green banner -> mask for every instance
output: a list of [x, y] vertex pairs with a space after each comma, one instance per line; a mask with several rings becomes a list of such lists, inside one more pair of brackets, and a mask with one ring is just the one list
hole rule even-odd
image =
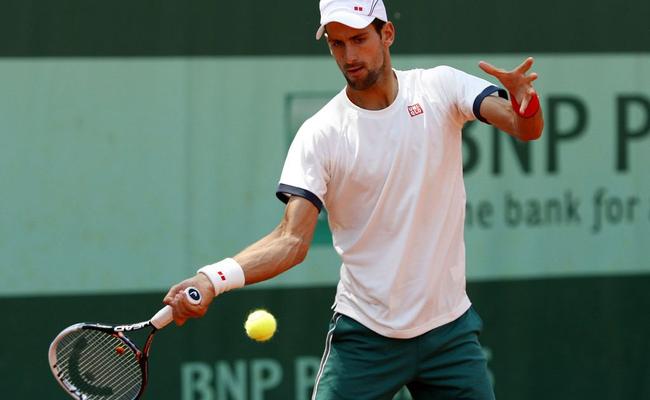
[[[287, 148], [297, 126], [345, 83], [329, 57], [308, 58], [118, 59], [92, 60], [5, 60], [0, 63], [0, 118], [3, 122], [0, 175], [3, 186], [0, 232], [0, 295], [159, 291], [192, 273], [200, 266], [235, 253], [269, 232], [279, 221], [284, 207], [274, 195]], [[650, 55], [610, 55], [538, 56], [535, 65], [546, 123], [542, 139], [532, 143], [514, 143], [508, 136], [480, 123], [469, 124], [464, 129], [465, 173], [468, 198], [466, 235], [469, 279], [491, 279], [649, 272], [650, 251], [644, 239], [650, 236], [650, 186], [645, 175], [650, 165]], [[337, 281], [339, 260], [330, 245], [324, 220], [305, 264], [259, 287], [331, 285]], [[476, 64], [483, 55], [396, 57], [396, 68], [431, 67], [445, 63], [483, 77]], [[523, 57], [489, 55], [486, 60], [504, 67], [516, 66]]]
[[[650, 319], [648, 315], [650, 274], [620, 278], [584, 278], [475, 282], [468, 285], [469, 295], [485, 324], [481, 339], [498, 400], [589, 399], [644, 399], [650, 397], [650, 364], [647, 356], [650, 352]], [[312, 287], [299, 289], [244, 290], [227, 293], [216, 299], [205, 318], [191, 321], [182, 327], [170, 326], [157, 334], [152, 347], [150, 365], [150, 383], [144, 399], [179, 400], [308, 400], [323, 349], [335, 289]], [[67, 296], [0, 299], [2, 310], [21, 310], [8, 313], [1, 338], [9, 345], [0, 354], [0, 380], [3, 384], [3, 398], [52, 399], [67, 398], [50, 373], [46, 355], [50, 341], [66, 326], [81, 321], [96, 321], [120, 323], [144, 320], [160, 307], [163, 293], [143, 295]], [[255, 343], [246, 337], [243, 326], [247, 313], [258, 307], [268, 308], [278, 319], [278, 330], [270, 342]], [[135, 341], [142, 344], [144, 335], [131, 334]], [[398, 399], [408, 398], [404, 393]]]

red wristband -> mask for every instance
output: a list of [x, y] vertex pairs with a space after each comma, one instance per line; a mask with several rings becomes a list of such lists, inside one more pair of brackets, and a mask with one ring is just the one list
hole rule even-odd
[[520, 105], [517, 101], [515, 97], [512, 93], [509, 93], [511, 102], [513, 109], [520, 117], [525, 118], [530, 118], [534, 116], [538, 111], [540, 107], [539, 99], [537, 94], [534, 94], [531, 98], [527, 106], [526, 110], [522, 113], [520, 111]]

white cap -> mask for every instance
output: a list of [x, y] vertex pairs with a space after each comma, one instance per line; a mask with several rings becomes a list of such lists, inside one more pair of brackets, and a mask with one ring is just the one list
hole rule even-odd
[[319, 6], [320, 8], [320, 26], [316, 33], [316, 40], [321, 38], [325, 30], [325, 25], [331, 22], [338, 22], [356, 29], [361, 29], [366, 27], [376, 18], [386, 22], [388, 20], [386, 10], [382, 0], [320, 0]]

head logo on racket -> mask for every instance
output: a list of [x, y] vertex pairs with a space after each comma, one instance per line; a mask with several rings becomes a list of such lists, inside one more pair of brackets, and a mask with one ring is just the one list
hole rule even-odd
[[192, 287], [188, 287], [185, 291], [187, 296], [188, 301], [192, 304], [200, 304], [201, 300], [201, 295], [197, 288]]

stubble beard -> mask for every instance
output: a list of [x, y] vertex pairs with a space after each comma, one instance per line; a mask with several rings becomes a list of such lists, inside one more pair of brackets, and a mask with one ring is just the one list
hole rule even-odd
[[365, 78], [357, 80], [351, 80], [344, 71], [343, 74], [348, 84], [348, 86], [355, 90], [365, 90], [371, 87], [378, 81], [382, 74], [384, 70], [385, 64], [385, 55], [382, 55], [382, 63], [378, 68], [373, 70], [367, 69], [367, 74]]

